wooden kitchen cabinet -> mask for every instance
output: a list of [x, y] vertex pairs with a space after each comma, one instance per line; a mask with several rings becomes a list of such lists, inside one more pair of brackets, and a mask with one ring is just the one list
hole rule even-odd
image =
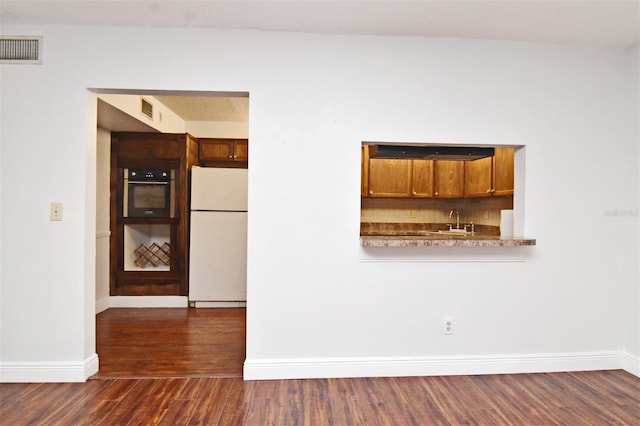
[[412, 165], [412, 161], [397, 159], [381, 159], [369, 158], [369, 165], [368, 196], [373, 197], [406, 198], [411, 196]]
[[464, 196], [464, 162], [460, 161], [445, 161], [439, 160], [434, 162], [434, 198], [460, 198]]
[[515, 148], [496, 148], [495, 150], [493, 170], [493, 196], [505, 196], [514, 194], [514, 178], [515, 156]]
[[368, 193], [369, 177], [369, 145], [362, 145], [361, 148], [361, 197], [367, 197]]
[[233, 155], [234, 161], [243, 162], [248, 162], [248, 140], [234, 140], [234, 153]]
[[204, 166], [235, 167], [247, 167], [248, 159], [248, 140], [244, 139], [229, 139], [207, 138], [198, 138], [199, 154], [199, 158], [200, 164]]
[[[197, 141], [190, 134], [170, 134], [121, 132], [112, 134], [111, 140], [110, 199], [110, 296], [164, 295], [184, 296], [188, 294], [189, 179], [191, 167], [197, 160]], [[126, 171], [130, 169], [153, 170], [167, 170], [171, 172], [169, 199], [162, 199], [163, 204], [170, 203], [170, 213], [146, 218], [131, 212], [138, 198], [131, 196], [134, 186], [138, 185]], [[144, 193], [157, 193], [148, 189], [141, 192], [140, 202], [150, 203], [140, 208], [152, 208], [158, 201], [153, 195], [145, 198]], [[146, 186], [158, 187], [161, 185], [152, 183]]]
[[412, 164], [412, 197], [417, 198], [432, 198], [434, 195], [434, 161], [430, 160], [411, 160]]
[[361, 197], [417, 198], [429, 198], [433, 196], [433, 161], [427, 160], [376, 159], [370, 157], [377, 152], [377, 146], [364, 144], [361, 149]]
[[373, 197], [406, 198], [432, 198], [434, 193], [433, 172], [433, 161], [429, 160], [378, 159], [369, 159], [368, 178], [368, 196]]
[[376, 145], [362, 145], [361, 157], [361, 197], [400, 198], [464, 198], [513, 195], [514, 167], [514, 148], [495, 148], [495, 156], [472, 161], [461, 161], [393, 159], [370, 158], [376, 151]]
[[493, 157], [485, 157], [485, 158], [464, 162], [464, 197], [488, 197], [492, 195], [493, 185]]
[[472, 161], [465, 162], [465, 182], [464, 197], [472, 197], [505, 196], [513, 195], [514, 189], [514, 148], [495, 148], [495, 152], [494, 156]]

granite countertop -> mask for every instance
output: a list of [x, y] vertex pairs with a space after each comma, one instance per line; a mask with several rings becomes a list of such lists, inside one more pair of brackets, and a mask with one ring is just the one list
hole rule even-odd
[[483, 225], [475, 225], [475, 232], [457, 233], [450, 233], [446, 224], [396, 223], [362, 223], [360, 235], [361, 245], [368, 247], [410, 247], [414, 246], [449, 247], [490, 247], [513, 246], [532, 246], [536, 244], [536, 239], [518, 237], [501, 237], [499, 227]]

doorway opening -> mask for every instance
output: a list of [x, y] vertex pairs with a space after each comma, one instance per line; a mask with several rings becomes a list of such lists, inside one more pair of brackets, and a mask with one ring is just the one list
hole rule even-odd
[[[140, 253], [137, 246], [121, 255], [128, 260], [127, 265], [137, 264], [121, 273], [114, 270], [113, 242], [116, 223], [123, 219], [114, 220], [114, 198], [122, 198], [123, 185], [118, 186], [119, 173], [113, 171], [112, 137], [120, 134], [186, 135], [196, 141], [200, 139], [213, 140], [248, 140], [249, 93], [244, 92], [167, 91], [91, 89], [97, 99], [96, 176], [96, 267], [95, 286], [96, 348], [101, 363], [97, 377], [179, 375], [241, 376], [246, 344], [246, 299], [221, 303], [210, 301], [210, 307], [199, 309], [188, 298], [188, 232], [182, 244], [185, 255], [183, 263], [185, 282], [175, 293], [144, 292], [144, 282], [165, 273], [175, 265], [170, 257], [179, 251], [178, 247], [170, 247], [168, 236], [161, 244], [151, 238], [145, 248], [160, 246], [159, 259], [166, 262], [135, 262], [133, 251]], [[135, 276], [136, 283], [127, 287], [129, 292], [114, 292], [114, 274]], [[166, 218], [167, 224], [137, 224], [142, 218], [129, 218], [128, 228], [142, 229], [172, 226], [176, 218]], [[184, 194], [175, 199], [188, 204], [190, 171], [182, 179]], [[214, 358], [205, 350], [215, 345], [217, 354]], [[149, 156], [150, 166], [159, 160], [151, 151]], [[181, 218], [188, 220], [190, 208], [186, 208]], [[139, 155], [132, 164], [139, 165], [143, 158]], [[187, 358], [192, 365], [179, 369], [184, 365]], [[152, 218], [152, 222], [162, 222], [163, 218]], [[246, 274], [246, 254], [243, 265]], [[154, 239], [159, 233], [151, 232]], [[166, 351], [173, 350], [170, 357]]]

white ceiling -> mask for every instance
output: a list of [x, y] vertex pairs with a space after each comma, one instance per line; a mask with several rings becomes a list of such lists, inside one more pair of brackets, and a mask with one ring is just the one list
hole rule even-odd
[[[206, 121], [210, 122], [219, 121], [249, 123], [249, 96], [233, 96], [214, 94], [207, 96], [187, 94], [178, 91], [179, 95], [160, 95], [153, 93], [138, 92], [137, 94], [123, 93], [131, 96], [151, 95], [155, 101], [159, 101], [185, 121]], [[98, 98], [97, 119], [98, 126], [111, 131], [150, 132], [155, 132], [156, 130], [139, 120]]]
[[199, 96], [176, 96], [154, 95], [155, 98], [186, 121], [216, 121], [239, 122], [248, 122], [249, 104], [249, 97], [241, 97], [209, 96], [205, 97]]
[[358, 34], [404, 36], [472, 38], [616, 47], [628, 47], [640, 42], [640, 0], [448, 0], [380, 1], [352, 0], [316, 1], [311, 0], [285, 1], [260, 0], [256, 1], [187, 0], [136, 0], [132, 1], [110, 0], [93, 1], [73, 0], [24, 0], [16, 1], [0, 0], [0, 24], [52, 24], [200, 28], [243, 29], [339, 34]]

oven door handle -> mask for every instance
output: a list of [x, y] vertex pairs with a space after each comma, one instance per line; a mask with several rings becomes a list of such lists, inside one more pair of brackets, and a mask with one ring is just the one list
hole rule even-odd
[[170, 183], [166, 181], [130, 181], [129, 179], [128, 184], [147, 184], [166, 185]]

